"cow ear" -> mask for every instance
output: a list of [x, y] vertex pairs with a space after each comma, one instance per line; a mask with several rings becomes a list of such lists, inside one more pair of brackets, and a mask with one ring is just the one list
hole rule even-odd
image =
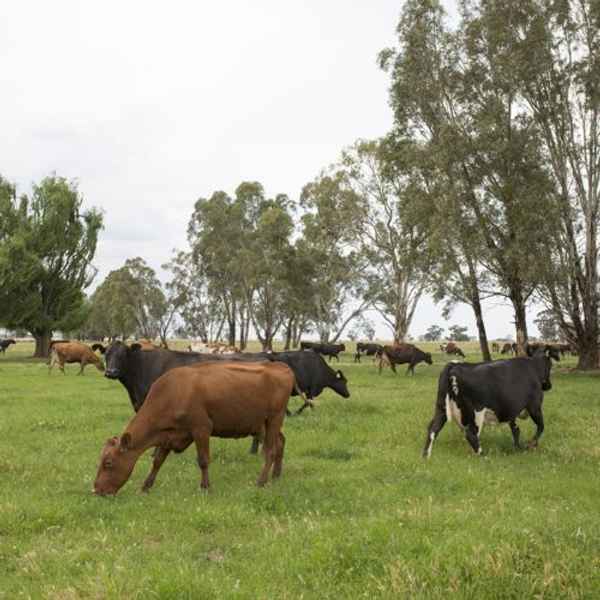
[[135, 343], [130, 346], [130, 350], [134, 352], [141, 350], [142, 346], [139, 343]]
[[121, 452], [125, 452], [131, 448], [131, 434], [127, 432], [120, 437], [119, 444], [120, 450]]

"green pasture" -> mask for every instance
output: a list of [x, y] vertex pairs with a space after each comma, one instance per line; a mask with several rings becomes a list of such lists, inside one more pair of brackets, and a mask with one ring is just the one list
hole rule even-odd
[[[597, 375], [572, 372], [574, 357], [554, 367], [553, 389], [544, 400], [546, 430], [537, 451], [514, 452], [508, 426], [487, 427], [482, 435], [484, 456], [475, 457], [455, 424], [447, 425], [436, 442], [429, 462], [420, 458], [427, 424], [432, 414], [438, 373], [448, 359], [437, 351], [433, 366], [419, 365], [413, 378], [387, 370], [379, 376], [370, 358], [355, 366], [348, 351], [340, 363], [350, 383], [351, 398], [345, 400], [328, 391], [321, 396], [314, 410], [286, 421], [287, 445], [282, 479], [260, 490], [254, 486], [263, 458], [249, 455], [250, 440], [212, 440], [211, 492], [201, 493], [194, 449], [168, 459], [152, 491], [147, 496], [138, 491], [151, 463], [148, 454], [142, 457], [129, 481], [115, 499], [97, 498], [90, 493], [103, 441], [123, 430], [133, 411], [122, 385], [105, 379], [91, 366], [82, 378], [75, 375], [79, 366], [68, 366], [65, 376], [28, 357], [32, 348], [21, 344], [0, 357], [0, 598], [98, 599], [307, 598], [516, 598], [600, 598], [600, 380]], [[531, 421], [520, 423], [524, 439], [529, 439], [534, 429]], [[467, 360], [479, 359], [472, 344]]]

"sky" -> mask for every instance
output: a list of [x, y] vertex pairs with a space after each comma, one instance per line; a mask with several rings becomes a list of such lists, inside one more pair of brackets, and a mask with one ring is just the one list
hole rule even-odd
[[[77, 181], [86, 205], [103, 209], [106, 223], [94, 264], [99, 268], [97, 283], [129, 257], [142, 256], [156, 271], [171, 258], [173, 249], [186, 247], [185, 230], [196, 199], [221, 189], [232, 193], [241, 181], [261, 181], [268, 195], [283, 193], [298, 199], [302, 187], [339, 158], [342, 149], [360, 138], [373, 138], [386, 134], [393, 122], [388, 100], [388, 76], [376, 67], [378, 51], [392, 45], [402, 3], [390, 0], [281, 2], [272, 0], [205, 2], [101, 1], [3, 2], [0, 6], [0, 174], [17, 184], [18, 193], [29, 191], [32, 183], [52, 173]], [[457, 307], [448, 323], [441, 318], [441, 307], [424, 297], [417, 309], [410, 334], [419, 336], [432, 324], [465, 324], [474, 336], [474, 321], [467, 306]], [[504, 336], [514, 330], [510, 308], [498, 302], [486, 303], [486, 324], [491, 338]], [[384, 325], [378, 322], [377, 335], [389, 337]]]

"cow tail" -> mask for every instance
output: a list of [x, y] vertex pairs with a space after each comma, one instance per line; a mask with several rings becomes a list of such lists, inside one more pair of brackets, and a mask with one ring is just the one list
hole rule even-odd
[[448, 363], [440, 375], [438, 390], [438, 395], [437, 402], [439, 408], [445, 410], [446, 400], [447, 397], [456, 402], [457, 402], [460, 393], [457, 376], [453, 371], [454, 364]]

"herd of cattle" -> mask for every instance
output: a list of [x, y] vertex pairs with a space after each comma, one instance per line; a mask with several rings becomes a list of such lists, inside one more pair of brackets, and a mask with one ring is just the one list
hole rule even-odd
[[[145, 491], [150, 489], [163, 463], [171, 452], [179, 453], [195, 443], [203, 488], [208, 488], [209, 437], [235, 438], [252, 436], [251, 452], [256, 453], [262, 442], [265, 461], [257, 482], [263, 486], [271, 473], [274, 479], [281, 474], [285, 440], [282, 430], [290, 396], [300, 396], [303, 402], [296, 414], [301, 413], [327, 387], [346, 399], [350, 396], [347, 380], [341, 370], [333, 370], [322, 357], [337, 358], [345, 349], [344, 344], [321, 344], [302, 342], [298, 351], [248, 353], [220, 345], [192, 345], [184, 352], [165, 349], [146, 341], [128, 345], [118, 340], [107, 346], [97, 343], [90, 347], [80, 342], [56, 341], [51, 343], [50, 372], [56, 363], [63, 372], [66, 363], [78, 363], [82, 375], [86, 365], [92, 364], [110, 379], [117, 380], [126, 388], [135, 414], [121, 436], [109, 439], [104, 446], [93, 491], [98, 495], [116, 494], [128, 479], [138, 459], [147, 448], [155, 447], [152, 468], [143, 485]], [[538, 427], [530, 445], [536, 445], [544, 429], [542, 407], [543, 393], [550, 389], [551, 360], [558, 360], [569, 348], [562, 345], [531, 344], [526, 347], [528, 356], [481, 363], [449, 362], [440, 374], [433, 418], [428, 427], [423, 456], [430, 457], [433, 443], [447, 421], [454, 420], [464, 432], [466, 439], [476, 453], [481, 453], [480, 434], [485, 422], [509, 423], [515, 447], [521, 447], [517, 417], [530, 417]], [[415, 366], [422, 362], [432, 365], [432, 355], [410, 344], [382, 345], [358, 342], [354, 361], [359, 363], [362, 355], [373, 356], [379, 363], [379, 373], [387, 365], [395, 372], [397, 364], [408, 364], [407, 374], [414, 374]], [[453, 341], [439, 348], [447, 354], [465, 357], [462, 351]], [[0, 352], [16, 342], [11, 340], [0, 340]], [[515, 350], [507, 344], [502, 349], [503, 355]]]

